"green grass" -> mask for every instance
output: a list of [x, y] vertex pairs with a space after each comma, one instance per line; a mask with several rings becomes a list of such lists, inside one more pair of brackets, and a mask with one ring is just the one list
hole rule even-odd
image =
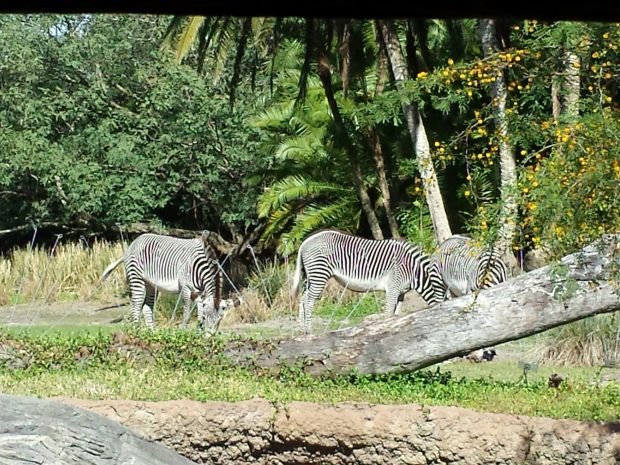
[[35, 336], [58, 333], [63, 336], [79, 335], [85, 333], [92, 334], [96, 334], [100, 332], [107, 334], [120, 330], [118, 325], [107, 325], [103, 324], [99, 325], [88, 325], [72, 323], [68, 324], [59, 324], [55, 325], [47, 324], [27, 326], [28, 325], [18, 325], [8, 326], [3, 330], [7, 333], [16, 336], [29, 333]]
[[[192, 331], [135, 331], [125, 328], [132, 340], [117, 344], [111, 335], [102, 328], [100, 332], [77, 332], [40, 335], [33, 332], [16, 335], [5, 332], [0, 333], [0, 346], [9, 347], [17, 354], [24, 354], [31, 365], [26, 368], [4, 368], [0, 370], [0, 392], [42, 397], [64, 396], [89, 399], [124, 399], [150, 401], [185, 399], [234, 402], [259, 397], [279, 402], [302, 401], [333, 403], [347, 401], [393, 404], [453, 405], [480, 411], [596, 421], [616, 420], [620, 414], [620, 386], [616, 384], [600, 385], [587, 383], [588, 374], [585, 370], [580, 378], [576, 370], [558, 390], [546, 386], [546, 370], [552, 367], [540, 367], [538, 373], [533, 373], [528, 384], [517, 383], [519, 373], [516, 364], [502, 363], [473, 364], [456, 363], [403, 375], [358, 376], [354, 375], [325, 379], [314, 378], [293, 367], [284, 367], [276, 374], [248, 370], [232, 364], [220, 355], [222, 347], [229, 340], [221, 337], [206, 341]], [[81, 359], [78, 355], [84, 348], [88, 348], [88, 357]], [[145, 347], [153, 357], [140, 355]]]
[[147, 401], [160, 401], [182, 399], [235, 402], [260, 397], [279, 402], [302, 401], [333, 403], [347, 401], [394, 404], [450, 405], [464, 407], [479, 411], [508, 413], [555, 418], [571, 418], [590, 421], [615, 421], [620, 414], [620, 385], [600, 387], [571, 383], [566, 389], [554, 390], [540, 382], [523, 385], [486, 380], [469, 380], [456, 378], [444, 380], [428, 371], [410, 375], [353, 379], [319, 380], [298, 374], [288, 377], [259, 377], [242, 370], [202, 369], [176, 369], [158, 366], [138, 367], [120, 366], [89, 368], [70, 371], [49, 371], [40, 373], [4, 372], [0, 374], [0, 390], [5, 393], [44, 397], [65, 396], [88, 399], [125, 399]]

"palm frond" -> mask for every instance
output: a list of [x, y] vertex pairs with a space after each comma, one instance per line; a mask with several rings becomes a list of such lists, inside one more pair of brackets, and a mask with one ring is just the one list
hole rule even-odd
[[191, 16], [189, 19], [188, 24], [184, 27], [176, 44], [176, 62], [179, 63], [188, 55], [196, 41], [197, 34], [206, 18], [202, 16]]
[[325, 149], [323, 139], [325, 132], [325, 128], [320, 128], [315, 132], [299, 137], [288, 137], [278, 145], [274, 153], [275, 157], [280, 160], [293, 159], [301, 162], [318, 157], [325, 159], [329, 159], [329, 155]]
[[349, 232], [353, 232], [358, 228], [361, 215], [361, 210], [355, 196], [348, 196], [331, 203], [324, 205], [311, 204], [304, 209], [302, 213], [295, 218], [294, 225], [290, 231], [282, 235], [283, 250], [280, 252], [284, 255], [288, 255], [296, 251], [305, 237], [311, 233], [317, 230], [328, 227], [337, 227], [342, 230]]
[[222, 25], [218, 29], [217, 37], [215, 41], [216, 45], [214, 52], [215, 63], [212, 77], [214, 84], [217, 84], [226, 64], [228, 56], [235, 47], [235, 33], [238, 28], [236, 22], [237, 22], [237, 18], [226, 17]]
[[160, 46], [160, 51], [169, 50], [175, 49], [174, 43], [175, 41], [175, 37], [181, 32], [183, 23], [186, 21], [187, 17], [185, 16], [173, 16], [173, 17], [168, 25]]
[[283, 205], [292, 201], [303, 199], [312, 196], [328, 193], [341, 195], [351, 191], [339, 185], [313, 180], [300, 175], [293, 175], [274, 183], [259, 199], [258, 204], [258, 214], [259, 218], [263, 218], [269, 215], [273, 211], [277, 210]]

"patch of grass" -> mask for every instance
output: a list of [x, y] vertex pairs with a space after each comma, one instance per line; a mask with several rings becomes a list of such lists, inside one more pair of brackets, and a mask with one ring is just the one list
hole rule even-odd
[[22, 335], [37, 336], [41, 336], [45, 334], [55, 334], [66, 337], [71, 336], [79, 336], [85, 334], [109, 334], [120, 329], [118, 325], [92, 325], [74, 324], [70, 323], [68, 324], [23, 326], [19, 325], [8, 326], [2, 330], [7, 334], [16, 337], [21, 337]]
[[[490, 363], [472, 363], [468, 361], [458, 362], [452, 363], [448, 365], [441, 365], [442, 369], [448, 370], [455, 376], [470, 379], [485, 379], [493, 381], [506, 382], [518, 382], [521, 378], [523, 374], [523, 370], [519, 369], [516, 361], [513, 363], [496, 361], [496, 358]], [[587, 382], [595, 377], [599, 373], [599, 368], [595, 367], [562, 367], [561, 373], [567, 375], [571, 381], [580, 382]], [[558, 372], [558, 367], [552, 366], [539, 365], [537, 372], [529, 371], [527, 377], [529, 383], [542, 383], [546, 382], [551, 374]]]
[[597, 387], [574, 383], [559, 390], [548, 388], [545, 383], [532, 383], [525, 386], [488, 380], [471, 380], [451, 378], [448, 373], [441, 373], [444, 378], [428, 371], [399, 376], [350, 378], [344, 377], [333, 380], [318, 380], [305, 375], [297, 374], [286, 377], [256, 377], [241, 369], [224, 370], [205, 367], [197, 369], [175, 369], [164, 366], [135, 367], [128, 364], [123, 366], [86, 368], [69, 371], [50, 371], [35, 373], [0, 372], [0, 390], [5, 393], [45, 397], [66, 396], [89, 399], [124, 399], [150, 401], [160, 401], [182, 399], [235, 402], [260, 397], [282, 402], [301, 401], [333, 403], [347, 401], [393, 404], [416, 403], [426, 405], [447, 405], [464, 407], [479, 411], [559, 418], [570, 418], [589, 421], [613, 421], [620, 415], [620, 385]]
[[494, 379], [488, 376], [470, 379], [457, 375], [458, 367], [438, 368], [401, 375], [339, 376], [332, 379], [311, 377], [295, 367], [283, 367], [276, 375], [243, 369], [221, 356], [223, 345], [235, 340], [220, 338], [206, 340], [190, 331], [152, 331], [133, 332], [129, 329], [121, 335], [101, 332], [90, 334], [84, 332], [67, 336], [60, 333], [44, 336], [25, 334], [17, 338], [6, 333], [0, 333], [0, 349], [29, 361], [27, 367], [0, 370], [0, 392], [43, 397], [66, 396], [89, 399], [125, 399], [151, 401], [190, 399], [202, 401], [238, 401], [261, 397], [280, 402], [303, 401], [331, 403], [349, 401], [389, 404], [416, 403], [426, 405], [454, 405], [482, 411], [595, 421], [615, 420], [620, 414], [620, 387], [617, 383], [604, 386], [587, 383], [572, 377], [558, 389], [549, 388], [543, 379], [533, 381], [526, 385]]
[[317, 303], [313, 312], [313, 317], [316, 316], [328, 319], [332, 318], [337, 322], [345, 321], [348, 317], [348, 323], [352, 325], [360, 323], [365, 317], [382, 312], [385, 295], [379, 292], [374, 294], [372, 293], [365, 295], [361, 293], [357, 295], [357, 299], [351, 298], [339, 305], [337, 299], [331, 298], [323, 299]]

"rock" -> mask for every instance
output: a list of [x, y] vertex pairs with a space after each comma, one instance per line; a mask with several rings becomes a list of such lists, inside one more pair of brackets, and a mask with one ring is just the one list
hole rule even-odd
[[455, 407], [406, 405], [382, 405], [349, 402], [334, 404], [322, 404], [305, 402], [275, 403], [260, 398], [234, 403], [178, 400], [165, 402], [99, 401], [63, 398], [59, 401], [75, 404], [106, 416], [172, 448], [196, 462], [222, 465], [235, 464], [278, 465], [319, 464], [342, 465], [381, 465], [391, 463], [401, 463], [425, 465], [448, 463], [464, 465], [507, 465], [527, 463], [547, 465], [570, 462], [594, 465], [615, 464], [620, 458], [620, 429], [617, 422], [600, 423], [527, 417], [519, 415], [482, 413]]
[[143, 437], [120, 424], [96, 413], [65, 403], [42, 399], [0, 394], [0, 464], [5, 465], [126, 465], [190, 465], [194, 463], [163, 445]]

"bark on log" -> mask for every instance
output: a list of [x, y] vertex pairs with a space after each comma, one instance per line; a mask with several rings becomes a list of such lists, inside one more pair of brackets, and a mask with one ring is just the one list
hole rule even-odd
[[160, 444], [139, 435], [128, 428], [99, 414], [77, 407], [63, 403], [34, 398], [0, 394], [0, 463], [7, 465], [35, 464], [98, 465], [190, 465], [195, 463]]
[[612, 312], [620, 308], [620, 299], [612, 279], [612, 269], [619, 269], [620, 235], [607, 235], [595, 243], [574, 254], [564, 257], [559, 264], [546, 266], [478, 293], [477, 297], [471, 294], [403, 316], [397, 316], [319, 335], [291, 338], [252, 345], [232, 343], [225, 348], [225, 353], [237, 363], [262, 368], [276, 368], [281, 360], [290, 363], [303, 360], [307, 372], [317, 375], [332, 373], [348, 373], [354, 368], [360, 374], [411, 372], [459, 356], [463, 356], [474, 350], [518, 339], [596, 314]]

